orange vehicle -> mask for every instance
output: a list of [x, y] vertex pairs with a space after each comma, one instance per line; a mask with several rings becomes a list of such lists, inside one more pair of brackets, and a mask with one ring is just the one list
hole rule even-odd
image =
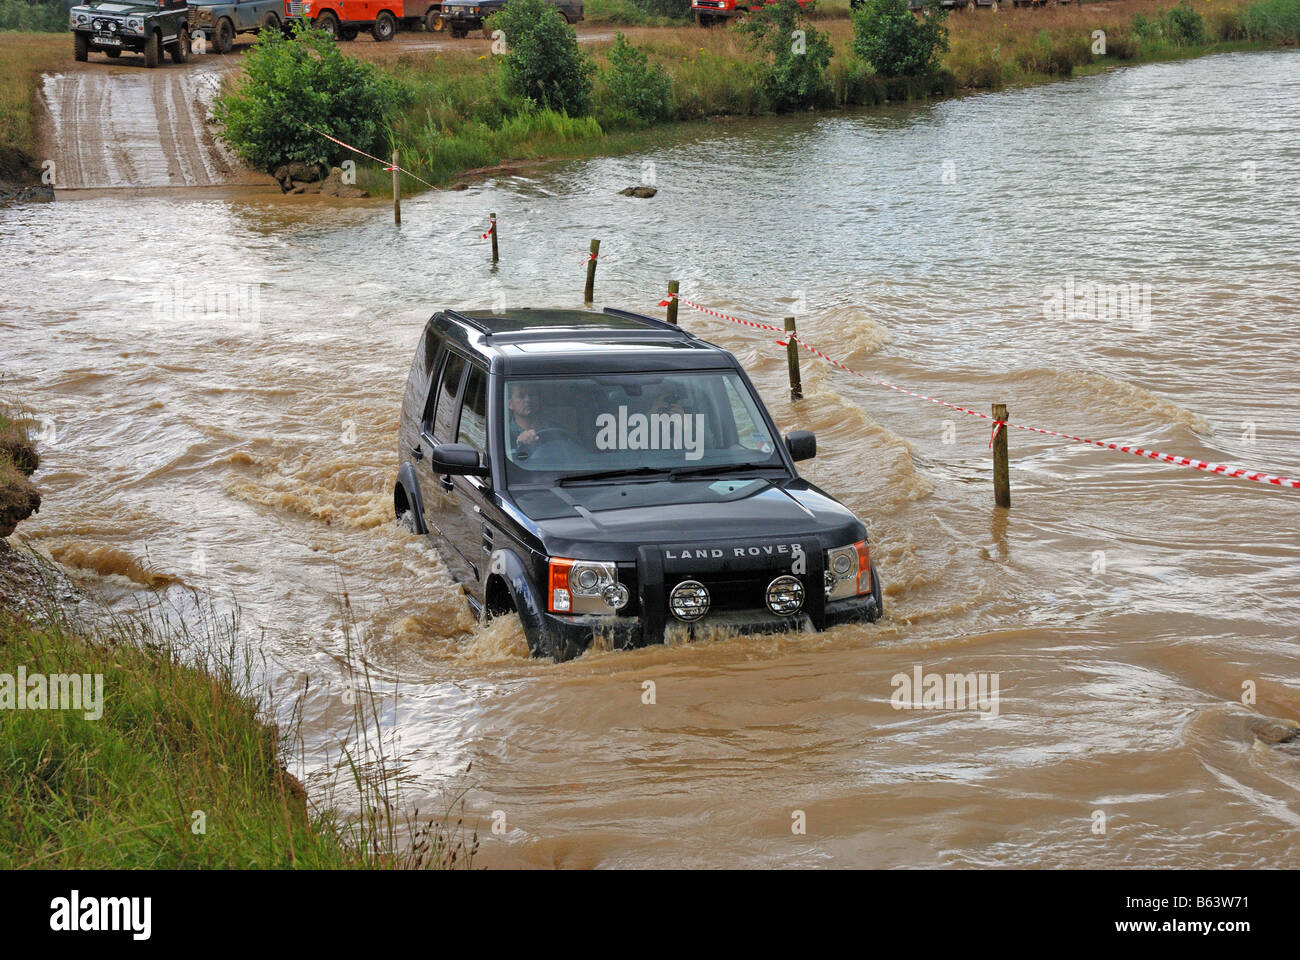
[[441, 0], [288, 0], [288, 12], [291, 19], [305, 19], [334, 36], [336, 40], [353, 41], [362, 29], [368, 29], [376, 41], [388, 41], [394, 37], [400, 25], [408, 29], [415, 29], [422, 23], [430, 32], [443, 29], [441, 17]]
[[[697, 25], [703, 27], [715, 25], [726, 25], [731, 19], [742, 16], [748, 12], [758, 10], [776, 0], [692, 0], [691, 6]], [[799, 6], [804, 7], [809, 0], [798, 0]]]

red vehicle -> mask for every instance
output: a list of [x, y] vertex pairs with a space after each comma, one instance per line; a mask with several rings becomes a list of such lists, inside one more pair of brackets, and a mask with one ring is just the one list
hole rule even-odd
[[[717, 24], [725, 26], [730, 19], [741, 16], [748, 12], [757, 10], [777, 0], [692, 0], [692, 7], [697, 25], [705, 27]], [[798, 0], [799, 5], [803, 8], [809, 0]]]
[[443, 29], [441, 17], [441, 0], [287, 0], [289, 18], [303, 18], [329, 33], [337, 40], [353, 41], [362, 29], [368, 29], [376, 41], [387, 41], [395, 37], [399, 24], [411, 30], [423, 23], [430, 32]]

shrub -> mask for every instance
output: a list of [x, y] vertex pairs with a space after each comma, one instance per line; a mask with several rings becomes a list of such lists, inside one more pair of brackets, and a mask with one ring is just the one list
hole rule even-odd
[[353, 154], [313, 131], [311, 127], [373, 153], [384, 142], [390, 118], [408, 101], [409, 93], [400, 83], [371, 64], [344, 55], [329, 34], [300, 24], [290, 39], [275, 31], [262, 31], [243, 60], [244, 76], [217, 98], [214, 113], [222, 127], [221, 136], [249, 166], [269, 171], [292, 162], [335, 165]]
[[673, 111], [672, 81], [662, 66], [657, 64], [652, 67], [645, 52], [629, 43], [620, 31], [609, 54], [611, 68], [602, 75], [604, 83], [600, 98], [602, 125], [608, 127], [640, 127], [671, 118]]
[[503, 31], [507, 47], [504, 66], [508, 89], [513, 93], [529, 98], [538, 104], [576, 117], [589, 112], [595, 67], [579, 49], [574, 31], [564, 20], [556, 7], [544, 0], [512, 0], [502, 10], [489, 19], [489, 29]]
[[1187, 45], [1204, 43], [1206, 38], [1204, 20], [1200, 13], [1192, 9], [1193, 8], [1184, 0], [1180, 4], [1165, 11], [1161, 17], [1161, 27], [1164, 37], [1171, 42], [1178, 45]]
[[1115, 33], [1106, 37], [1106, 55], [1118, 60], [1130, 60], [1135, 58], [1137, 54], [1136, 44], [1130, 36], [1120, 33]]
[[66, 3], [56, 0], [0, 0], [0, 30], [13, 30], [39, 32], [62, 32], [68, 30], [68, 11], [73, 3]]
[[1069, 76], [1075, 66], [1091, 62], [1092, 58], [1090, 39], [1083, 37], [1059, 37], [1055, 39], [1044, 29], [1036, 37], [1033, 43], [1016, 54], [1016, 62], [1025, 72], [1045, 74], [1052, 76]]
[[828, 95], [830, 104], [837, 107], [860, 105], [875, 105], [883, 103], [886, 98], [884, 84], [869, 67], [855, 58], [840, 56], [832, 61], [827, 72]]
[[877, 73], [885, 77], [924, 77], [938, 70], [940, 56], [948, 50], [948, 32], [945, 24], [947, 13], [931, 1], [923, 20], [918, 21], [908, 9], [906, 0], [866, 0], [850, 13], [854, 31], [853, 50], [859, 58], [871, 64]]
[[802, 16], [797, 0], [780, 0], [745, 18], [739, 29], [746, 37], [751, 48], [764, 56], [763, 88], [773, 108], [779, 111], [792, 110], [813, 105], [825, 96], [827, 84], [825, 72], [832, 55], [832, 46], [826, 34], [815, 29]]

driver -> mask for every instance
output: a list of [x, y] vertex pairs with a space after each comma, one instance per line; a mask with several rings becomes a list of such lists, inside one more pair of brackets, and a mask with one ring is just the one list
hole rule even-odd
[[535, 448], [546, 430], [564, 430], [557, 424], [542, 415], [542, 400], [537, 385], [529, 382], [512, 382], [507, 385], [507, 403], [510, 416], [507, 425], [507, 452], [512, 458], [525, 459]]

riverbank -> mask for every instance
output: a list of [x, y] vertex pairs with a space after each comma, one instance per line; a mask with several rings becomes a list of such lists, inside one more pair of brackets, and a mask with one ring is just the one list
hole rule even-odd
[[66, 35], [61, 34], [2, 31], [0, 35], [0, 60], [6, 67], [0, 74], [0, 205], [17, 200], [50, 199], [53, 194], [40, 186], [38, 111], [37, 92], [42, 74], [59, 69], [72, 60], [70, 44]]
[[[412, 91], [412, 101], [394, 123], [393, 138], [410, 170], [439, 186], [453, 182], [465, 169], [490, 168], [504, 161], [613, 155], [641, 149], [672, 125], [739, 116], [750, 117], [779, 112], [764, 89], [762, 65], [739, 30], [635, 26], [623, 30], [629, 40], [646, 53], [650, 67], [662, 69], [672, 81], [672, 107], [666, 122], [635, 130], [608, 104], [611, 39], [583, 45], [598, 69], [591, 117], [572, 118], [536, 109], [508, 96], [486, 40], [434, 56], [385, 56], [377, 61]], [[1257, 0], [1235, 3], [1194, 0], [1190, 20], [1166, 0], [1127, 0], [1115, 3], [1077, 4], [1040, 9], [1005, 7], [997, 14], [984, 10], [947, 17], [951, 43], [937, 76], [918, 81], [880, 77], [852, 53], [853, 25], [845, 10], [823, 9], [810, 23], [828, 36], [833, 52], [814, 108], [827, 110], [933, 98], [1035, 84], [1127, 65], [1300, 43], [1300, 0]], [[362, 183], [373, 193], [389, 192], [389, 179], [381, 170], [361, 168]]]

